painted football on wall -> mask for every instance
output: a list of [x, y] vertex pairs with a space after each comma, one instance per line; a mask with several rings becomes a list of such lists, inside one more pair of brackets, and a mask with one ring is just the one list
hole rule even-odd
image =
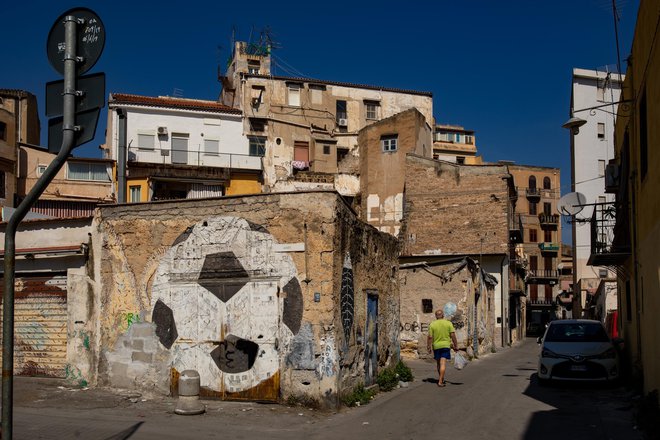
[[152, 318], [161, 344], [171, 352], [172, 367], [179, 371], [193, 369], [199, 371], [201, 386], [213, 391], [235, 393], [250, 389], [271, 378], [280, 369], [280, 360], [286, 358], [291, 339], [300, 329], [303, 306], [302, 293], [294, 263], [289, 253], [278, 251], [278, 243], [266, 229], [242, 218], [223, 216], [202, 221], [187, 229], [175, 242], [159, 263], [151, 290]]

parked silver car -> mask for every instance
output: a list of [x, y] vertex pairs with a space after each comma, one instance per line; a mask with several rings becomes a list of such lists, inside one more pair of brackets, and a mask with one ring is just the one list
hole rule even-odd
[[611, 381], [619, 378], [620, 370], [618, 353], [600, 321], [580, 319], [576, 320], [559, 320], [550, 322], [543, 336], [538, 339], [541, 349], [538, 366], [538, 377], [541, 384], [550, 380], [562, 380]]

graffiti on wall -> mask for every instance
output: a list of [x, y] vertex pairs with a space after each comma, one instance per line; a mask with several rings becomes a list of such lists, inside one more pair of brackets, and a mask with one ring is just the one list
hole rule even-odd
[[297, 278], [297, 270], [290, 255], [276, 251], [276, 241], [266, 229], [241, 218], [224, 216], [207, 219], [187, 229], [164, 255], [156, 271], [151, 294], [152, 320], [156, 325], [156, 334], [164, 347], [170, 350], [173, 368], [179, 371], [194, 369], [200, 373], [201, 386], [213, 391], [235, 393], [250, 389], [271, 378], [279, 371], [280, 359], [287, 355], [291, 341], [301, 328], [303, 308], [302, 290]]
[[344, 346], [346, 350], [348, 347], [354, 319], [354, 294], [353, 271], [349, 253], [347, 251], [344, 261], [342, 271], [342, 276], [340, 297], [341, 311], [341, 316], [344, 334]]

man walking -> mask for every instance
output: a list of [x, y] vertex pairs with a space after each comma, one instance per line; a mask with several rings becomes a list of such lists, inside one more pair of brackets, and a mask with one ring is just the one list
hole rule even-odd
[[444, 318], [444, 312], [440, 309], [435, 312], [436, 320], [429, 325], [429, 329], [427, 341], [427, 347], [429, 352], [433, 351], [435, 359], [437, 363], [437, 368], [439, 376], [438, 387], [445, 387], [445, 382], [444, 378], [446, 369], [446, 362], [451, 359], [450, 347], [457, 351], [458, 347], [455, 331], [452, 323]]

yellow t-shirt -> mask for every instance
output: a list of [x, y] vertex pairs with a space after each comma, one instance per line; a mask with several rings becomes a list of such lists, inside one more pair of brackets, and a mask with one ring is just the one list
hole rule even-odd
[[439, 319], [432, 322], [429, 326], [429, 334], [432, 338], [433, 342], [433, 348], [434, 350], [442, 348], [451, 348], [451, 338], [450, 334], [456, 331], [455, 330], [452, 323], [445, 319]]

